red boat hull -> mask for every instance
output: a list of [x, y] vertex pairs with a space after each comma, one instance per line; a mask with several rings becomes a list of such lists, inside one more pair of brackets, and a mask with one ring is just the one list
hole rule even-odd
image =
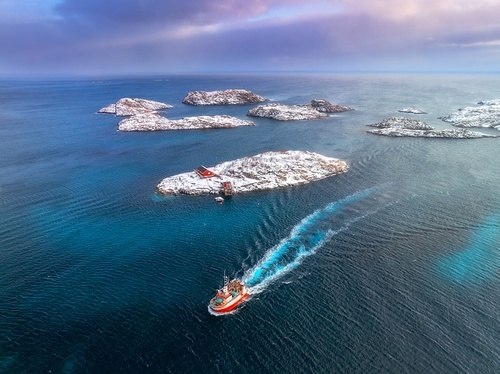
[[215, 313], [219, 314], [223, 314], [229, 312], [233, 310], [239, 305], [248, 297], [248, 293], [246, 293], [243, 295], [236, 301], [220, 308], [215, 308], [212, 306], [210, 306], [210, 309]]

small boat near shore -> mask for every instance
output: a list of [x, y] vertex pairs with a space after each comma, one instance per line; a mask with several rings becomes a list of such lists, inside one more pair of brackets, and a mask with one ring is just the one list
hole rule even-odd
[[229, 280], [228, 276], [224, 276], [224, 286], [216, 291], [216, 295], [210, 300], [209, 306], [210, 310], [217, 314], [223, 314], [229, 312], [233, 310], [240, 304], [244, 301], [249, 294], [248, 289], [242, 282], [236, 279]]

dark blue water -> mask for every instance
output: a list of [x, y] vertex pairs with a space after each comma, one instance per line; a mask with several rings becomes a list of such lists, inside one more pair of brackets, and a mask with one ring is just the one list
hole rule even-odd
[[[500, 76], [401, 76], [244, 75], [238, 76], [171, 76], [102, 80], [0, 81], [0, 373], [206, 372], [497, 373], [500, 367], [500, 186], [499, 139], [456, 140], [388, 138], [366, 134], [365, 125], [397, 114], [397, 110], [412, 105], [430, 114], [415, 117], [439, 128], [450, 127], [436, 118], [483, 100], [500, 98]], [[141, 97], [176, 105], [164, 114], [170, 118], [206, 114], [230, 114], [244, 119], [249, 107], [193, 107], [180, 104], [187, 91], [244, 88], [280, 102], [297, 105], [318, 97], [357, 109], [322, 120], [285, 123], [255, 118], [256, 126], [237, 129], [146, 133], [117, 133], [117, 117], [96, 114], [96, 110], [123, 97]], [[165, 197], [155, 194], [155, 186], [163, 177], [277, 148], [307, 150], [346, 160], [351, 167], [347, 173], [296, 188], [238, 195], [219, 206], [211, 197]], [[219, 318], [207, 313], [207, 303], [221, 283], [223, 272], [245, 279], [254, 294], [236, 313]]]

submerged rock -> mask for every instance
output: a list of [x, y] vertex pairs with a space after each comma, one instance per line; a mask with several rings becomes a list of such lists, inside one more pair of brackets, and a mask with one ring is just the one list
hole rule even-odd
[[481, 101], [479, 103], [480, 107], [468, 107], [459, 109], [458, 111], [447, 116], [441, 118], [443, 121], [451, 123], [453, 126], [462, 127], [494, 128], [500, 131], [500, 100]]
[[123, 120], [118, 123], [118, 131], [153, 131], [176, 130], [208, 129], [223, 128], [232, 128], [242, 126], [251, 126], [255, 124], [251, 121], [238, 119], [238, 118], [225, 115], [187, 117], [176, 120], [171, 120], [154, 113], [149, 113], [145, 114], [139, 114]]
[[220, 192], [222, 182], [231, 182], [235, 193], [241, 193], [262, 190], [268, 190], [293, 186], [307, 183], [347, 171], [348, 167], [344, 161], [315, 153], [303, 151], [273, 151], [222, 163], [208, 168], [216, 176], [202, 179], [196, 172], [188, 172], [163, 179], [157, 186], [158, 191], [163, 194], [186, 194], [190, 195], [215, 194]]
[[182, 102], [186, 104], [202, 106], [203, 105], [242, 105], [259, 103], [267, 101], [267, 99], [254, 93], [253, 92], [241, 89], [228, 89], [230, 90], [216, 91], [193, 91], [188, 93], [185, 97]]
[[268, 118], [282, 121], [305, 120], [313, 120], [327, 117], [327, 114], [319, 112], [319, 111], [311, 107], [300, 105], [288, 105], [277, 103], [271, 103], [264, 105], [260, 105], [248, 111], [247, 116]]
[[353, 108], [348, 107], [330, 103], [329, 101], [322, 99], [314, 99], [309, 102], [305, 104], [304, 105], [304, 106], [312, 108], [320, 112], [327, 113], [336, 113], [354, 110]]
[[171, 105], [156, 101], [148, 100], [137, 98], [122, 98], [115, 103], [107, 106], [99, 110], [98, 113], [114, 114], [117, 116], [131, 116], [140, 114], [156, 112], [158, 110], [174, 108]]
[[403, 117], [392, 117], [368, 126], [377, 128], [366, 131], [376, 135], [381, 135], [395, 137], [416, 137], [439, 138], [468, 139], [491, 137], [497, 137], [494, 135], [490, 135], [477, 132], [473, 132], [465, 129], [452, 129], [436, 130], [425, 122]]

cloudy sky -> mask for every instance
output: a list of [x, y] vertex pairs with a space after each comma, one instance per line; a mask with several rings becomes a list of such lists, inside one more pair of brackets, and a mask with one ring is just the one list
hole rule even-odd
[[174, 72], [302, 71], [500, 71], [500, 0], [0, 0], [0, 75], [27, 74], [106, 74]]

